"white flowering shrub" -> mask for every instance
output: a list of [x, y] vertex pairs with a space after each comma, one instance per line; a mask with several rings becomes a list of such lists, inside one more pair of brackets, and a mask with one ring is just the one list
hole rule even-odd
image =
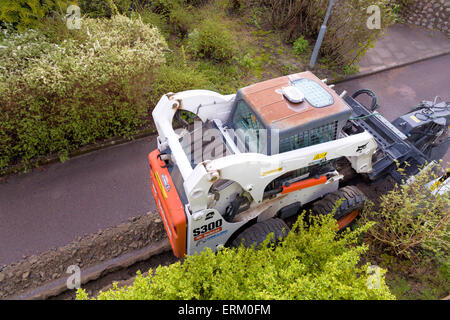
[[152, 81], [152, 69], [165, 63], [165, 55], [167, 44], [157, 29], [145, 24], [139, 19], [130, 19], [120, 15], [107, 19], [83, 19], [81, 30], [72, 30], [65, 40], [54, 42], [42, 32], [30, 30], [24, 33], [5, 32], [0, 39], [0, 105], [2, 116], [0, 124], [0, 172], [5, 170], [10, 165], [20, 163], [26, 164], [36, 157], [56, 153], [65, 159], [70, 151], [97, 140], [114, 136], [129, 136], [141, 125], [148, 110], [147, 100], [148, 90]]

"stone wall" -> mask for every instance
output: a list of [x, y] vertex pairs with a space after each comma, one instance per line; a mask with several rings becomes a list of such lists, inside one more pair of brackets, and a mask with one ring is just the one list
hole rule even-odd
[[449, 36], [449, 22], [450, 0], [410, 0], [403, 13], [405, 22], [426, 28], [432, 30], [438, 30], [443, 32]]

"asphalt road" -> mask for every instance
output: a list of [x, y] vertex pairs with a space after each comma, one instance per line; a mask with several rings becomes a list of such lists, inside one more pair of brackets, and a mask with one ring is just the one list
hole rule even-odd
[[[0, 183], [0, 266], [17, 261], [24, 255], [29, 255], [67, 244], [79, 236], [92, 233], [125, 221], [130, 217], [144, 214], [149, 211], [157, 210], [151, 196], [147, 159], [148, 153], [156, 147], [155, 137], [149, 137], [126, 144], [109, 148], [71, 159], [66, 162], [45, 166], [43, 170], [34, 170], [30, 173], [10, 176], [5, 183]], [[363, 78], [336, 84], [336, 91], [340, 93], [344, 89], [351, 93], [361, 88], [371, 88], [378, 94], [380, 107], [378, 110], [391, 120], [404, 113], [423, 99], [432, 100], [437, 95], [448, 101], [450, 100], [448, 67], [450, 63], [450, 55], [448, 55]], [[441, 147], [439, 154], [445, 155], [446, 161], [450, 161], [448, 145]]]
[[42, 252], [52, 248], [65, 245], [80, 236], [96, 232], [107, 227], [118, 225], [131, 217], [141, 215], [156, 209], [151, 193], [147, 157], [148, 153], [157, 147], [155, 136], [142, 139], [91, 153], [71, 159], [64, 163], [58, 163], [45, 166], [43, 171], [34, 169], [31, 173], [10, 176], [5, 183], [0, 183], [0, 266], [20, 260], [23, 256]]

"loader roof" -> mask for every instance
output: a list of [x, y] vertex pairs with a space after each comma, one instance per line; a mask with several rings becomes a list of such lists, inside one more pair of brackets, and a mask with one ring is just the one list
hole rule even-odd
[[[240, 89], [240, 94], [250, 105], [267, 127], [283, 130], [288, 130], [294, 127], [306, 127], [315, 126], [315, 124], [334, 120], [339, 121], [347, 120], [351, 114], [351, 109], [338, 95], [311, 72], [307, 71], [260, 82]], [[304, 94], [305, 98], [304, 102], [296, 103], [290, 102], [283, 94], [282, 89], [289, 86], [295, 86]]]

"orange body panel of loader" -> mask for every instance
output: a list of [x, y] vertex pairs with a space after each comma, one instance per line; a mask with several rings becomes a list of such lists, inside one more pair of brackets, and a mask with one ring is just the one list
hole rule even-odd
[[156, 149], [148, 155], [150, 167], [151, 185], [152, 192], [156, 202], [168, 236], [174, 255], [182, 259], [186, 253], [186, 218], [183, 204], [174, 185], [169, 172], [165, 167], [165, 162], [158, 158], [160, 154], [159, 150]]

